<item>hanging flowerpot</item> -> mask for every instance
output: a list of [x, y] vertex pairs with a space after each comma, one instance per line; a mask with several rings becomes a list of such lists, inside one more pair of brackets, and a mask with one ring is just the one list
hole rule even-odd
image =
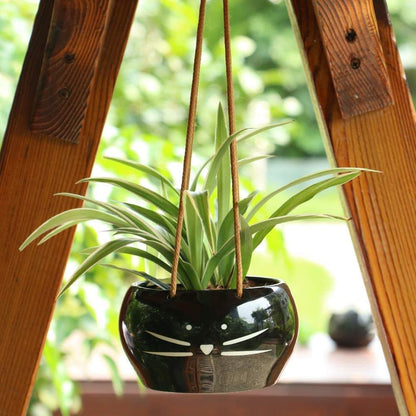
[[123, 347], [136, 371], [146, 386], [158, 390], [177, 392], [210, 393], [229, 392], [261, 388], [274, 384], [293, 349], [298, 331], [298, 319], [295, 305], [287, 285], [281, 281], [250, 276], [248, 281], [255, 286], [244, 289], [242, 298], [237, 297], [235, 290], [178, 291], [175, 297], [170, 297], [169, 292], [144, 283], [132, 285], [126, 295], [120, 312], [120, 333]]
[[[191, 181], [191, 156], [196, 117], [197, 91], [202, 48], [203, 21], [206, 0], [201, 0], [181, 189], [177, 189], [168, 177], [153, 167], [126, 160], [109, 158], [145, 174], [160, 186], [143, 185], [120, 178], [85, 178], [83, 182], [105, 183], [130, 193], [128, 201], [101, 201], [81, 195], [65, 193], [59, 195], [85, 200], [94, 207], [69, 210], [52, 217], [32, 233], [21, 246], [21, 250], [43, 234], [40, 244], [76, 224], [91, 220], [103, 221], [113, 236], [105, 243], [86, 251], [87, 257], [73, 274], [61, 294], [86, 272], [111, 254], [129, 255], [143, 259], [170, 276], [169, 283], [143, 271], [111, 264], [105, 266], [138, 276], [146, 281], [132, 286], [125, 297], [120, 314], [120, 333], [123, 346], [133, 365], [146, 385], [153, 389], [181, 392], [227, 392], [265, 387], [275, 382], [294, 347], [298, 329], [296, 308], [287, 285], [279, 280], [247, 276], [253, 252], [277, 225], [292, 221], [316, 219], [345, 219], [337, 216], [312, 214], [296, 215], [292, 211], [326, 189], [347, 183], [359, 175], [364, 168], [343, 168], [329, 169], [300, 178], [260, 198], [255, 191], [240, 199], [239, 194], [238, 166], [256, 161], [259, 157], [237, 160], [237, 144], [265, 131], [286, 123], [276, 123], [259, 129], [235, 131], [235, 123], [228, 16], [228, 1], [224, 0], [224, 14], [228, 115], [229, 126], [228, 131], [223, 107], [218, 105], [214, 154], [200, 167]], [[272, 209], [272, 213], [260, 219], [264, 207], [283, 191], [293, 190], [293, 195]]]
[[[64, 193], [63, 196], [82, 199], [98, 208], [83, 207], [65, 211], [51, 218], [37, 228], [22, 245], [21, 250], [41, 236], [40, 244], [76, 224], [91, 220], [102, 221], [114, 236], [99, 246], [86, 250], [86, 258], [75, 271], [60, 293], [65, 291], [86, 272], [112, 254], [128, 255], [148, 261], [165, 273], [176, 269], [179, 286], [172, 272], [170, 282], [150, 275], [143, 271], [108, 263], [104, 267], [121, 270], [125, 274], [138, 276], [145, 281], [132, 286], [125, 297], [120, 314], [120, 333], [123, 346], [133, 365], [146, 385], [153, 389], [183, 392], [223, 392], [261, 388], [274, 383], [293, 349], [298, 329], [296, 307], [286, 283], [273, 279], [247, 276], [253, 252], [277, 225], [293, 221], [316, 219], [341, 219], [337, 216], [313, 214], [296, 215], [290, 212], [325, 189], [346, 183], [359, 175], [362, 168], [339, 168], [315, 173], [296, 180], [256, 200], [256, 191], [239, 201], [240, 228], [241, 276], [237, 273], [236, 249], [233, 217], [234, 209], [224, 196], [224, 184], [231, 181], [229, 172], [218, 168], [228, 153], [228, 146], [233, 136], [227, 135], [223, 110], [220, 105], [217, 120], [217, 150], [206, 164], [208, 172], [200, 181], [206, 188], [183, 192], [183, 229], [178, 231], [180, 209], [173, 203], [180, 198], [180, 194], [167, 178], [154, 169], [132, 161], [112, 159], [117, 162], [146, 173], [162, 182], [166, 189], [160, 194], [150, 188], [119, 178], [89, 178], [84, 181], [104, 183], [129, 192], [129, 202], [104, 202], [80, 195]], [[262, 220], [256, 219], [262, 212], [262, 207], [283, 189], [295, 188], [294, 194], [280, 203], [273, 213]], [[258, 129], [248, 132], [241, 132], [240, 139], [247, 139], [265, 129]], [[222, 191], [217, 190], [219, 181], [223, 184]], [[305, 185], [311, 180], [319, 180], [311, 185]], [[157, 207], [150, 210], [144, 204]]]

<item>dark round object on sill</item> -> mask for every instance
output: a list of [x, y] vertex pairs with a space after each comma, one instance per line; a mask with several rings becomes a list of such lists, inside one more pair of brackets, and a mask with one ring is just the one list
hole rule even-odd
[[360, 314], [352, 309], [344, 313], [333, 313], [330, 318], [329, 323], [329, 334], [331, 338], [339, 347], [354, 348], [365, 347], [373, 340], [375, 335], [373, 317], [369, 314]]
[[173, 392], [210, 393], [229, 392], [262, 388], [274, 384], [293, 349], [298, 331], [298, 318], [292, 295], [284, 282], [273, 279], [248, 277], [256, 286], [245, 288], [241, 298], [237, 297], [235, 290], [179, 290], [173, 298], [169, 297], [169, 291], [158, 289], [146, 283], [132, 284], [126, 295], [120, 312], [120, 334], [123, 347], [130, 361], [145, 385], [152, 389]]

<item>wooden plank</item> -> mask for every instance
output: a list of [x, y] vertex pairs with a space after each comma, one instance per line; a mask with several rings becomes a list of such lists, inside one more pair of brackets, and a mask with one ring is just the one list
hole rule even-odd
[[278, 415], [287, 416], [355, 416], [359, 415], [398, 416], [398, 411], [390, 385], [330, 384], [280, 384], [260, 390], [230, 394], [179, 394], [165, 393], [148, 390], [139, 395], [136, 383], [132, 382], [126, 383], [124, 395], [116, 398], [110, 382], [81, 382], [83, 410], [79, 416], [141, 416], [158, 415], [171, 416], [175, 415], [188, 416], [215, 416], [219, 415], [234, 416], [250, 416], [254, 414], [260, 414], [264, 416], [274, 416]]
[[19, 254], [18, 247], [31, 231], [50, 216], [66, 209], [81, 205], [77, 201], [67, 198], [53, 197], [54, 193], [61, 191], [85, 192], [85, 185], [75, 185], [76, 181], [90, 174], [105, 119], [137, 3], [137, 0], [112, 0], [109, 8], [108, 23], [84, 122], [80, 134], [79, 144], [73, 145], [44, 136], [35, 135], [29, 128], [29, 122], [51, 19], [53, 2], [49, 0], [41, 0], [32, 36], [19, 83], [0, 155], [0, 233], [2, 237], [0, 247], [0, 416], [17, 416], [24, 415], [31, 389], [72, 241], [73, 231], [40, 247], [33, 246]]
[[379, 37], [372, 0], [362, 0], [348, 3], [344, 0], [314, 0], [314, 5], [323, 43], [340, 109], [343, 117], [347, 118], [384, 108], [392, 104], [392, 96], [389, 81]]
[[361, 166], [380, 170], [384, 174], [366, 174], [352, 184], [345, 187], [345, 195], [349, 211], [352, 216], [351, 229], [362, 265], [368, 291], [384, 349], [401, 415], [416, 416], [416, 305], [414, 301], [416, 294], [416, 241], [414, 234], [416, 227], [415, 193], [416, 185], [416, 130], [414, 109], [403, 71], [386, 5], [383, 0], [374, 0], [375, 16], [392, 91], [394, 104], [386, 108], [347, 119], [342, 118], [314, 11], [312, 0], [286, 0], [304, 61], [306, 73], [319, 122], [333, 163], [339, 166]]
[[51, 136], [77, 144], [78, 139], [86, 113], [87, 105], [103, 39], [109, 2], [111, 0], [74, 0], [70, 2], [66, 0], [55, 0], [52, 15], [48, 37], [43, 59], [41, 74], [38, 83], [38, 92], [31, 125], [32, 129], [36, 133]]

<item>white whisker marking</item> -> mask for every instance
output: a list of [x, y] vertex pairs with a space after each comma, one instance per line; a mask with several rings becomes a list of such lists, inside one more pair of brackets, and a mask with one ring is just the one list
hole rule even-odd
[[162, 340], [168, 342], [178, 345], [185, 346], [190, 346], [192, 345], [188, 342], [179, 340], [162, 335], [149, 331], [145, 331], [149, 334], [157, 338]]
[[259, 354], [265, 353], [273, 350], [269, 349], [267, 350], [261, 350], [243, 351], [225, 351], [221, 352], [221, 355], [224, 356], [243, 356]]
[[191, 352], [160, 352], [148, 351], [144, 351], [144, 353], [160, 356], [173, 357], [188, 357], [193, 356], [193, 353]]
[[270, 328], [265, 328], [267, 329], [264, 329], [248, 335], [224, 342], [223, 344], [224, 346], [228, 345], [232, 345], [238, 343], [251, 339], [263, 333], [269, 329]]

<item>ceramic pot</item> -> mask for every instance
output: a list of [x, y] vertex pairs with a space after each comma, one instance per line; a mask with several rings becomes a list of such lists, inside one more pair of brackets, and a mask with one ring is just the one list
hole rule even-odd
[[298, 331], [298, 320], [296, 308], [287, 284], [278, 280], [255, 277], [248, 277], [257, 286], [244, 289], [243, 296], [238, 298], [235, 290], [209, 290], [195, 291], [179, 290], [172, 299], [167, 290], [160, 290], [147, 283], [133, 284], [128, 291], [123, 302], [120, 315], [120, 333], [123, 347], [140, 378], [151, 389], [174, 392], [216, 393], [256, 389], [274, 384], [293, 349]]
[[354, 310], [350, 310], [344, 313], [333, 313], [330, 318], [328, 331], [331, 338], [336, 343], [338, 347], [347, 348], [358, 348], [365, 347], [375, 338], [375, 331], [373, 319], [371, 314], [361, 314]]

